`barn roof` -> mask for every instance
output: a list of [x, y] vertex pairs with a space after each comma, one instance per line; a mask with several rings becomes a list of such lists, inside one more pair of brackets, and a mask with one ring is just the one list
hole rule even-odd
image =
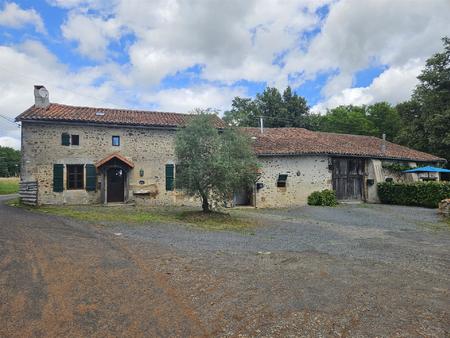
[[255, 151], [258, 156], [266, 156], [307, 155], [324, 155], [347, 156], [402, 160], [426, 162], [445, 162], [446, 160], [433, 155], [415, 150], [386, 141], [376, 137], [369, 136], [342, 134], [310, 131], [302, 128], [266, 128], [262, 134], [259, 128], [243, 128], [243, 130], [253, 138], [253, 146]]
[[[15, 121], [47, 121], [70, 122], [77, 122], [103, 124], [130, 125], [136, 126], [159, 127], [163, 127], [170, 128], [184, 126], [195, 115], [178, 113], [134, 110], [88, 107], [64, 105], [56, 103], [52, 103], [46, 108], [40, 108], [33, 105], [17, 117]], [[214, 126], [218, 128], [224, 128], [225, 124], [217, 115], [211, 115], [213, 120]]]

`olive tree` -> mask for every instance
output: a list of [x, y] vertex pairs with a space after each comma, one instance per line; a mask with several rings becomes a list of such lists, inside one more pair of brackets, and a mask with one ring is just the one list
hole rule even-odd
[[197, 111], [198, 115], [191, 119], [187, 126], [178, 130], [175, 143], [175, 152], [177, 159], [177, 168], [175, 177], [176, 185], [188, 194], [200, 198], [202, 202], [202, 208], [205, 213], [211, 211], [212, 202], [220, 204], [230, 199], [234, 192], [245, 187], [250, 187], [256, 182], [257, 168], [257, 162], [251, 146], [251, 141], [247, 135], [233, 128], [217, 129], [212, 122], [212, 115], [204, 111]]

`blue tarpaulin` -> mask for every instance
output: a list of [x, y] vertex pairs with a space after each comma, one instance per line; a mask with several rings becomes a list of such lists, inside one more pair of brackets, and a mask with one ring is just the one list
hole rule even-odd
[[402, 172], [407, 173], [415, 173], [426, 172], [431, 173], [429, 172], [446, 173], [450, 173], [450, 170], [442, 168], [435, 167], [429, 166], [424, 166], [426, 167], [422, 167], [406, 170]]

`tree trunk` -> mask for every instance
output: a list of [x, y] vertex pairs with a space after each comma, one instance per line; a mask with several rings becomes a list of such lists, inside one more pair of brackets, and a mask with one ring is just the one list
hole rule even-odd
[[211, 211], [210, 210], [207, 196], [206, 194], [203, 194], [201, 195], [202, 199], [202, 206], [203, 212], [207, 213]]

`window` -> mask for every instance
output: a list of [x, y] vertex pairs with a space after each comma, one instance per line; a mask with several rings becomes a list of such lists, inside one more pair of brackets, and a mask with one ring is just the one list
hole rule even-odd
[[84, 165], [67, 165], [67, 189], [83, 189], [84, 187]]
[[74, 145], [79, 145], [79, 135], [71, 135], [67, 133], [62, 133], [61, 138], [61, 144], [65, 146]]
[[288, 175], [286, 174], [279, 174], [277, 182], [277, 187], [286, 187], [286, 183]]
[[120, 146], [120, 136], [112, 136], [112, 146]]
[[71, 135], [71, 144], [74, 145], [78, 146], [79, 144], [79, 135]]

